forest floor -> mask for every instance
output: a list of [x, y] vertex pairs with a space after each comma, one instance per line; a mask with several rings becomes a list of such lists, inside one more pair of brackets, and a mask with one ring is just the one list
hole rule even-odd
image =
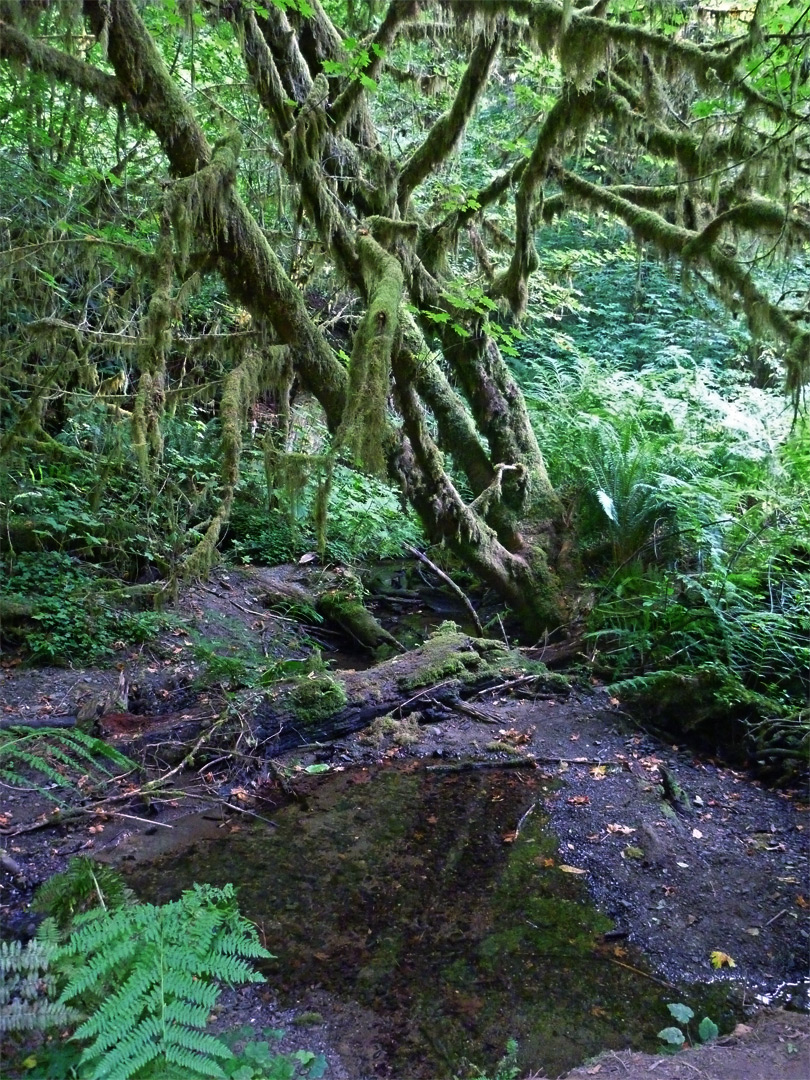
[[[281, 791], [260, 767], [228, 772], [229, 762], [213, 762], [174, 778], [189, 795], [144, 803], [137, 796], [116, 802], [87, 798], [70, 821], [44, 823], [48, 805], [36, 791], [4, 792], [0, 837], [7, 859], [0, 871], [0, 920], [8, 933], [28, 934], [34, 929], [29, 907], [35, 886], [65, 867], [70, 855], [147, 859], [200, 840], [204, 829], [238, 828], [245, 814], [265, 813], [256, 773], [273, 799], [316, 797], [328, 774], [308, 774], [308, 766], [326, 763], [356, 777], [377, 769], [455, 767], [466, 761], [487, 768], [534, 770], [553, 780], [553, 788], [538, 804], [559, 839], [559, 861], [585, 881], [595, 902], [616, 924], [614, 939], [641, 947], [655, 979], [664, 984], [718, 980], [734, 983], [749, 1020], [716, 1043], [668, 1057], [613, 1049], [568, 1076], [712, 1080], [804, 1080], [810, 1073], [810, 1015], [769, 1006], [806, 1010], [810, 916], [808, 845], [810, 818], [802, 793], [768, 790], [747, 774], [657, 740], [629, 723], [618, 702], [602, 686], [572, 683], [571, 690], [520, 698], [497, 686], [473, 698], [476, 715], [357, 733], [330, 746], [290, 752], [274, 765], [288, 777]], [[0, 662], [0, 718], [29, 720], [76, 714], [87, 701], [113, 703], [126, 683], [127, 705], [104, 709], [99, 722], [102, 733], [124, 749], [152, 726], [218, 715], [228, 696], [211, 675], [211, 658], [249, 639], [268, 660], [303, 654], [310, 632], [259, 609], [253, 572], [231, 571], [187, 590], [177, 608], [177, 621], [158, 644], [122, 651], [109, 668], [27, 668], [8, 652]], [[288, 1032], [278, 1049], [308, 1048], [325, 1054], [333, 1080], [412, 1079], [391, 1072], [386, 1049], [392, 1040], [393, 1023], [351, 1001], [337, 999], [315, 981], [292, 997], [274, 994], [268, 985], [227, 992], [221, 1000], [219, 1025], [284, 1028]], [[674, 812], [660, 793], [665, 776], [675, 780], [689, 800]], [[184, 832], [195, 797], [221, 816]], [[726, 955], [721, 969], [712, 967], [712, 953]], [[300, 1025], [295, 1018], [318, 1015], [315, 1025]]]

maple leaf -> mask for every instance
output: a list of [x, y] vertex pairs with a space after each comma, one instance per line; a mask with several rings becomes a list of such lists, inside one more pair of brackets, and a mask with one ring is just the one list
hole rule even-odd
[[711, 964], [716, 969], [720, 969], [727, 965], [730, 969], [736, 967], [736, 962], [725, 952], [718, 950], [713, 950], [710, 955]]

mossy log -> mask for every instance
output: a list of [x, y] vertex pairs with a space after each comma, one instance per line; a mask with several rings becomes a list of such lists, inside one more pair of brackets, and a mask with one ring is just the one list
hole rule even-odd
[[550, 673], [543, 664], [527, 659], [501, 642], [472, 637], [462, 633], [454, 623], [446, 622], [420, 647], [385, 661], [366, 671], [318, 672], [293, 680], [280, 680], [268, 693], [251, 720], [252, 731], [267, 756], [276, 756], [299, 745], [334, 740], [361, 729], [390, 712], [401, 718], [419, 711], [426, 720], [442, 719], [451, 703], [483, 689], [521, 676], [534, 675], [540, 687], [552, 687], [558, 692], [569, 686], [563, 676]]
[[8, 630], [17, 629], [32, 619], [35, 612], [33, 605], [25, 602], [0, 596], [0, 630]]
[[305, 566], [281, 566], [260, 571], [256, 577], [261, 593], [262, 602], [268, 607], [293, 605], [301, 611], [310, 610], [343, 632], [357, 644], [374, 653], [383, 648], [402, 651], [401, 646], [367, 609], [363, 602], [363, 585], [351, 571], [343, 569], [328, 572], [319, 570], [314, 573]]

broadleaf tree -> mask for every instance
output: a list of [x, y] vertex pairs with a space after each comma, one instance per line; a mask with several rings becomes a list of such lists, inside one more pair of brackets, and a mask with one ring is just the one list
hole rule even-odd
[[[754, 334], [771, 338], [783, 361], [787, 387], [798, 401], [810, 370], [810, 312], [804, 295], [773, 294], [761, 269], [805, 245], [810, 231], [810, 4], [765, 0], [736, 3], [539, 0], [97, 0], [18, 3], [0, 2], [0, 167], [15, 177], [23, 161], [65, 192], [58, 214], [23, 223], [5, 216], [4, 289], [27, 315], [8, 344], [13, 386], [1, 453], [49, 440], [45, 414], [71, 386], [88, 388], [118, 422], [129, 425], [132, 450], [146, 473], [162, 453], [165, 420], [180, 400], [215, 398], [221, 419], [222, 467], [218, 503], [184, 565], [189, 574], [206, 571], [232, 510], [248, 409], [268, 386], [285, 402], [294, 381], [317, 398], [331, 437], [327, 457], [392, 479], [415, 508], [430, 539], [443, 542], [535, 632], [559, 624], [571, 547], [568, 524], [545, 470], [542, 446], [508, 362], [528, 306], [544, 303], [538, 251], [559, 220], [576, 211], [622, 222], [641, 246], [676, 262], [745, 316]], [[189, 306], [204, 307], [206, 283], [220, 282], [239, 317], [223, 328], [208, 311], [196, 338], [183, 322]], [[56, 267], [80, 266], [88, 301], [79, 306]], [[324, 293], [345, 297], [342, 337], [324, 315]], [[135, 300], [121, 282], [123, 266], [140, 282]], [[281, 468], [284, 449], [268, 440], [268, 462]], [[94, 199], [70, 197], [86, 180], [92, 176]]]

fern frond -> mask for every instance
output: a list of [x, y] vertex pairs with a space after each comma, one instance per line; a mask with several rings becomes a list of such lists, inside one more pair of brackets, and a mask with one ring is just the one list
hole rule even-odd
[[98, 1003], [73, 1037], [90, 1042], [81, 1059], [92, 1069], [88, 1080], [126, 1080], [145, 1068], [166, 1065], [213, 1077], [225, 1076], [215, 1059], [233, 1056], [225, 1044], [203, 1030], [220, 991], [220, 984], [264, 981], [248, 961], [271, 956], [260, 944], [255, 928], [237, 911], [233, 887], [194, 886], [177, 901], [158, 907], [146, 903], [114, 910], [98, 909], [78, 915], [73, 933], [61, 953], [81, 963], [59, 999], [64, 1003], [78, 999]]
[[129, 770], [137, 767], [134, 762], [101, 740], [74, 729], [51, 728], [33, 729], [22, 725], [0, 732], [0, 774], [6, 782], [19, 786], [33, 787], [47, 798], [57, 802], [63, 801], [42, 783], [48, 781], [62, 790], [75, 789], [81, 777], [87, 775], [99, 779], [112, 776], [109, 764], [113, 763]]
[[49, 969], [57, 953], [57, 944], [52, 940], [34, 939], [23, 945], [20, 941], [0, 942], [0, 1032], [43, 1030], [67, 1023], [75, 1017], [75, 1012], [63, 1003], [55, 1001], [55, 980]]

